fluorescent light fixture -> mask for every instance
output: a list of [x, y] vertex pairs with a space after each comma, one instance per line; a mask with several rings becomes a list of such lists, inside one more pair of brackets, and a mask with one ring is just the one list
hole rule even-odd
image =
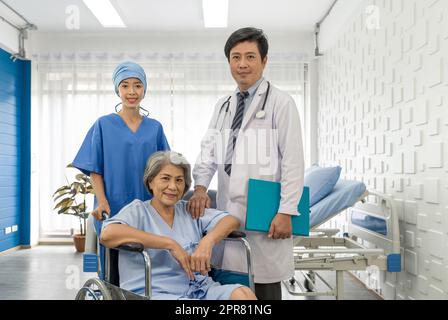
[[204, 28], [226, 28], [228, 23], [228, 10], [229, 4], [228, 0], [202, 0], [203, 13], [204, 21]]
[[83, 0], [84, 4], [86, 5], [99, 21], [103, 27], [108, 28], [124, 28], [126, 27], [120, 16], [109, 0]]

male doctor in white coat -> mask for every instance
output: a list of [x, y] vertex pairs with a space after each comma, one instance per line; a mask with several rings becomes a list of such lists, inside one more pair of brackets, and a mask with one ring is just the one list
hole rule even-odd
[[[231, 73], [238, 87], [232, 95], [221, 98], [216, 105], [207, 133], [201, 143], [201, 152], [196, 162], [193, 172], [195, 182], [194, 193], [188, 204], [189, 211], [195, 219], [203, 214], [205, 208], [210, 206], [210, 199], [207, 194], [207, 189], [216, 171], [218, 172], [217, 208], [228, 212], [239, 219], [251, 246], [256, 296], [263, 300], [281, 300], [281, 281], [294, 275], [293, 248], [291, 216], [298, 214], [297, 207], [302, 193], [304, 180], [304, 163], [300, 121], [298, 111], [294, 101], [290, 95], [279, 90], [262, 77], [267, 62], [268, 42], [262, 30], [254, 28], [244, 28], [236, 31], [227, 40], [224, 50], [230, 66]], [[245, 224], [249, 178], [281, 182], [281, 200], [278, 212], [272, 221], [268, 233], [245, 231]], [[246, 271], [246, 263], [243, 250], [234, 243], [230, 243], [225, 246], [224, 268], [232, 270]]]

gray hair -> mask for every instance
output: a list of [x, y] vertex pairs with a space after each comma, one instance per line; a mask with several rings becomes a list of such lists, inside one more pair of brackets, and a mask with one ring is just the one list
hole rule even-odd
[[153, 194], [151, 188], [150, 190], [149, 184], [160, 172], [165, 165], [171, 164], [182, 169], [184, 173], [185, 187], [183, 195], [189, 190], [192, 182], [191, 177], [191, 166], [183, 155], [179, 153], [172, 151], [160, 151], [153, 154], [147, 161], [144, 173], [143, 181], [145, 186], [151, 195]]

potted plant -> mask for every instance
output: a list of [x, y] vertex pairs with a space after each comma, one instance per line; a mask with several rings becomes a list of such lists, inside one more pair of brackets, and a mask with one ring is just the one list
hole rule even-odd
[[[69, 183], [67, 179], [67, 184], [62, 186], [56, 190], [53, 196], [55, 203], [54, 210], [58, 210], [58, 214], [66, 214], [75, 216], [79, 218], [80, 226], [80, 234], [73, 235], [75, 247], [78, 252], [84, 252], [85, 245], [86, 223], [89, 214], [86, 210], [86, 196], [89, 194], [93, 194], [93, 187], [90, 180], [90, 177], [82, 173], [75, 175], [75, 182]], [[67, 168], [74, 168], [70, 163]]]

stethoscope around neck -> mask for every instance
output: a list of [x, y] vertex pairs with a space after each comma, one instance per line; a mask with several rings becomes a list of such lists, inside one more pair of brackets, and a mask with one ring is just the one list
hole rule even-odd
[[[143, 107], [139, 106], [139, 110], [142, 110], [142, 114], [147, 117], [149, 116], [149, 111], [144, 108]], [[118, 106], [119, 106], [123, 103], [121, 102], [119, 103], [115, 106], [115, 109], [116, 113], [120, 112], [121, 110], [122, 109], [118, 110]]]
[[[225, 113], [222, 122], [220, 130], [222, 130], [226, 116], [228, 113], [230, 105], [230, 101], [232, 96], [229, 96], [225, 102], [221, 105], [217, 118], [215, 127], [216, 127], [218, 123], [223, 110], [225, 107]], [[268, 85], [262, 106], [262, 108], [256, 113], [255, 118], [258, 119], [264, 119], [266, 115], [265, 108], [266, 104], [270, 91], [270, 83], [271, 82], [267, 81], [267, 85]]]

